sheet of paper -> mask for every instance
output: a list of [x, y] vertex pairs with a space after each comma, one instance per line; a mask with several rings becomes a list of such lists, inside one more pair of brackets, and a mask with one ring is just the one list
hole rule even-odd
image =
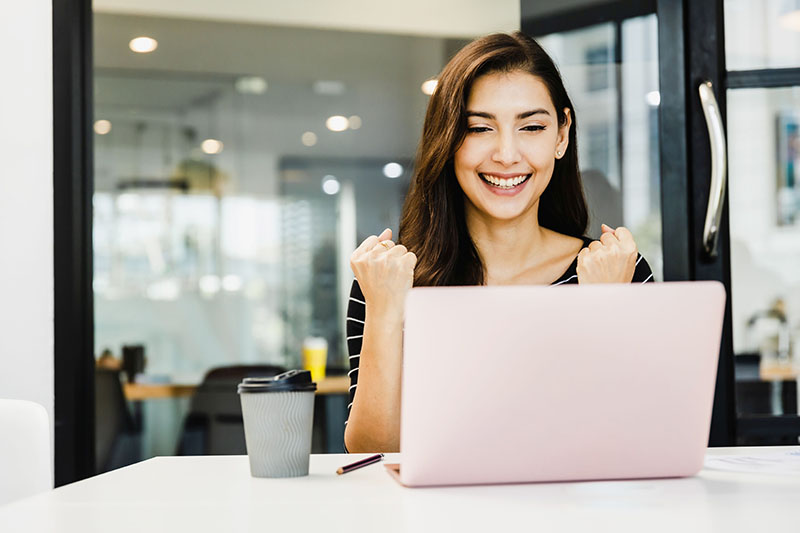
[[724, 471], [800, 476], [800, 450], [790, 450], [743, 455], [706, 455], [703, 467], [707, 469]]

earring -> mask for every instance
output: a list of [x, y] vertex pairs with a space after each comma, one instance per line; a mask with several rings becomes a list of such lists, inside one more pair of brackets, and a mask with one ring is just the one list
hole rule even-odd
[[562, 153], [561, 151], [557, 151], [556, 153], [557, 157], [561, 157]]

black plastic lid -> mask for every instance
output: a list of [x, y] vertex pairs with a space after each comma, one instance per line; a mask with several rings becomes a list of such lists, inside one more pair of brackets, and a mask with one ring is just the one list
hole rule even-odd
[[238, 386], [238, 393], [289, 392], [297, 392], [316, 391], [317, 387], [315, 383], [311, 381], [311, 375], [309, 371], [305, 370], [290, 370], [273, 377], [251, 377], [245, 378]]

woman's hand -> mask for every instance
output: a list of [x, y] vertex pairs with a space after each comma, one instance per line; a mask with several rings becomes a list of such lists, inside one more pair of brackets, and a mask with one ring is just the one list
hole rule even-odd
[[577, 273], [579, 283], [630, 283], [633, 279], [638, 251], [632, 235], [627, 228], [620, 227], [615, 230], [603, 224], [602, 229], [602, 235], [599, 241], [593, 241], [588, 247], [581, 250], [578, 255]]
[[391, 241], [392, 233], [390, 229], [386, 229], [378, 236], [371, 236], [364, 240], [351, 256], [350, 264], [363, 293], [370, 311], [402, 319], [406, 292], [412, 287], [414, 276], [414, 269], [417, 259], [414, 253], [410, 252], [402, 245], [397, 245]]

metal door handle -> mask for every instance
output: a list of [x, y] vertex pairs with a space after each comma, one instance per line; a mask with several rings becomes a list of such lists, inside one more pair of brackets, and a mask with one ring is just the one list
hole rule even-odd
[[727, 159], [725, 134], [719, 109], [710, 80], [700, 84], [698, 88], [700, 99], [708, 130], [711, 155], [711, 174], [710, 191], [703, 232], [703, 243], [705, 251], [709, 257], [716, 257], [720, 223], [727, 178]]

